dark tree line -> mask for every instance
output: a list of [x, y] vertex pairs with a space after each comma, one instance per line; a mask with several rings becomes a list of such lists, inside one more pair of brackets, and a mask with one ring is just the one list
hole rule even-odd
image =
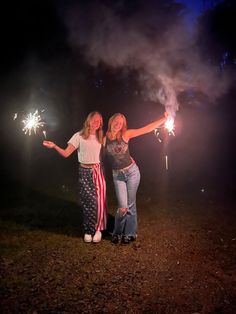
[[211, 58], [212, 62], [217, 64], [222, 63], [222, 65], [226, 65], [233, 68], [235, 67], [236, 59], [236, 41], [235, 28], [236, 6], [236, 2], [233, 0], [226, 0], [221, 2], [202, 13], [198, 20], [198, 45], [202, 52], [207, 58]]

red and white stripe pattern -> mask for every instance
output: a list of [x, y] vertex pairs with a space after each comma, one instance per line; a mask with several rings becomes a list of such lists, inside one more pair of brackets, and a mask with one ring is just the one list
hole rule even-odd
[[97, 222], [96, 229], [97, 231], [101, 231], [106, 229], [107, 219], [107, 214], [106, 193], [106, 184], [101, 164], [96, 164], [93, 168], [93, 181], [95, 185], [96, 189], [97, 199]]

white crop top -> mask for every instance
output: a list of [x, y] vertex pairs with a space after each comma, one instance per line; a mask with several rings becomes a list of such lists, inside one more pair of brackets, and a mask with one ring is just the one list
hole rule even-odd
[[80, 163], [87, 164], [91, 164], [100, 163], [100, 155], [101, 145], [98, 141], [96, 137], [96, 135], [90, 135], [87, 139], [83, 139], [83, 138], [80, 134], [80, 132], [76, 132], [71, 138], [68, 142], [68, 144], [72, 144], [77, 150], [78, 156], [78, 160]]

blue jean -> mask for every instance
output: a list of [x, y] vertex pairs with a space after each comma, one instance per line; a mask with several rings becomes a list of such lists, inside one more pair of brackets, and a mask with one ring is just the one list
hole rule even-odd
[[[115, 216], [115, 224], [113, 232], [113, 235], [136, 236], [137, 232], [137, 216], [136, 199], [136, 195], [140, 181], [140, 172], [138, 167], [135, 163], [129, 168], [125, 170], [113, 170], [113, 180], [115, 188], [116, 195], [118, 203], [118, 210]], [[124, 214], [122, 214], [119, 209], [122, 208], [127, 208], [127, 212]]]

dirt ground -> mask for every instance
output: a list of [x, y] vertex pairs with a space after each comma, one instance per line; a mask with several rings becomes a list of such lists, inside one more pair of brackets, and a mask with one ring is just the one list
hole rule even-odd
[[[184, 313], [192, 314], [203, 313], [218, 313], [231, 314], [236, 313], [236, 222], [233, 202], [208, 196], [200, 191], [198, 195], [184, 199], [180, 196], [162, 200], [139, 193], [138, 204], [138, 218], [139, 228], [137, 241], [127, 245], [111, 245], [109, 229], [104, 235], [103, 241], [98, 244], [85, 244], [77, 225], [76, 206], [59, 200], [53, 205], [50, 199], [46, 204], [42, 197], [33, 197], [27, 202], [18, 207], [5, 207], [1, 211], [1, 312], [5, 314], [16, 313], [129, 313], [161, 313], [165, 314]], [[111, 204], [110, 211], [109, 228], [111, 229], [116, 205]]]

